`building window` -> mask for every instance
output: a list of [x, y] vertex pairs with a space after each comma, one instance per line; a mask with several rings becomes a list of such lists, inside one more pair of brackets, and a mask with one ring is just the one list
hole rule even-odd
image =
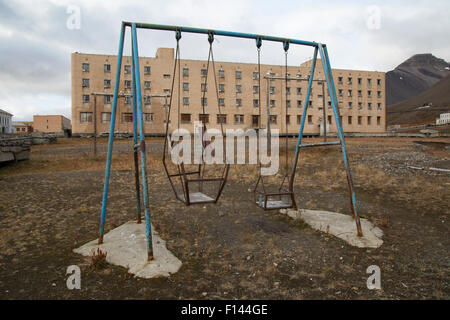
[[83, 103], [89, 103], [90, 101], [90, 95], [83, 95]]
[[361, 110], [362, 108], [362, 102], [358, 102], [358, 110]]
[[277, 124], [277, 115], [270, 115], [270, 123], [273, 124]]
[[313, 124], [313, 116], [312, 115], [308, 115], [308, 124], [311, 125]]
[[164, 74], [163, 77], [165, 79], [170, 79], [171, 75], [170, 77], [170, 74]]
[[236, 106], [241, 107], [242, 105], [242, 99], [238, 98], [236, 100]]
[[330, 126], [332, 123], [332, 117], [333, 116], [329, 115], [327, 117], [327, 122]]
[[290, 124], [290, 115], [286, 115], [286, 124]]
[[352, 109], [352, 102], [350, 102], [352, 101], [348, 102], [348, 108], [351, 109]]
[[201, 92], [207, 92], [207, 85], [204, 83], [202, 83], [201, 86]]
[[189, 76], [189, 69], [187, 68], [183, 68], [183, 76], [187, 76], [185, 77]]
[[302, 89], [303, 88], [299, 87], [297, 89], [297, 95], [302, 95]]
[[124, 103], [127, 104], [131, 104], [131, 97], [129, 96], [125, 96], [124, 99]]
[[237, 114], [235, 115], [234, 116], [235, 124], [243, 124], [244, 122], [244, 115], [242, 114]]
[[144, 74], [146, 75], [150, 75], [151, 73], [151, 67], [149, 66], [144, 66]]
[[348, 125], [352, 125], [352, 116], [348, 116]]
[[352, 90], [348, 90], [348, 97], [352, 97]]
[[111, 81], [106, 79], [104, 81], [104, 88], [110, 88], [111, 86]]
[[182, 123], [190, 123], [191, 121], [191, 114], [185, 113], [181, 113], [180, 115], [180, 119]]
[[258, 92], [259, 94], [259, 86], [253, 86], [253, 93], [257, 94]]
[[82, 71], [85, 72], [89, 72], [89, 63], [83, 63], [82, 66]]
[[259, 73], [257, 72], [253, 72], [253, 79], [255, 80], [259, 79]]
[[91, 123], [92, 121], [92, 112], [81, 112], [80, 115], [80, 123]]
[[242, 86], [240, 85], [236, 85], [236, 93], [242, 93]]
[[382, 110], [381, 103], [378, 103], [377, 105], [377, 109], [380, 110]]
[[368, 105], [368, 110], [372, 110], [372, 103], [369, 102]]
[[133, 117], [132, 113], [122, 113], [122, 123], [131, 123], [133, 121]]
[[207, 70], [205, 69], [201, 69], [201, 76], [206, 76], [207, 74]]
[[110, 73], [111, 71], [111, 65], [109, 64], [104, 64], [104, 72], [106, 73]]
[[301, 115], [297, 115], [297, 124], [301, 124], [302, 115], [301, 117]]
[[259, 107], [259, 99], [253, 99], [253, 106], [255, 107]]
[[242, 77], [242, 72], [240, 71], [236, 71], [236, 79], [241, 79]]
[[348, 84], [351, 85], [352, 83], [352, 77], [348, 77]]
[[358, 90], [358, 97], [362, 97], [362, 90]]
[[101, 115], [101, 119], [102, 123], [109, 123], [111, 120], [111, 113], [109, 112], [102, 112]]
[[344, 90], [340, 89], [338, 91], [339, 96], [343, 96], [343, 91]]
[[371, 78], [367, 79], [367, 82], [368, 86], [371, 86], [371, 79], [369, 79]]
[[291, 100], [286, 100], [286, 107], [289, 108], [291, 107]]
[[144, 122], [147, 123], [153, 123], [153, 113], [144, 113]]
[[380, 86], [381, 84], [381, 79], [377, 79], [377, 85]]
[[223, 98], [219, 98], [219, 104], [220, 106], [224, 106], [225, 104], [225, 99]]
[[183, 97], [183, 105], [187, 106], [188, 104], [189, 106], [189, 97]]
[[362, 83], [362, 78], [358, 78], [358, 85], [361, 85]]
[[338, 77], [338, 84], [343, 84], [343, 77]]
[[377, 97], [380, 98], [381, 98], [382, 94], [381, 96], [381, 91], [377, 91]]
[[302, 107], [302, 100], [297, 100], [297, 107], [300, 108]]
[[219, 76], [220, 78], [224, 78], [225, 77], [225, 73], [224, 70], [219, 70]]
[[271, 86], [270, 89], [270, 93], [273, 94], [275, 93], [275, 87]]
[[271, 107], [275, 107], [275, 100], [270, 100], [270, 105]]
[[217, 124], [226, 124], [227, 122], [227, 115], [219, 114], [217, 116]]
[[372, 91], [369, 90], [368, 93], [368, 97], [372, 97]]
[[150, 95], [146, 95], [145, 97], [144, 95], [144, 103], [148, 105], [151, 104], [151, 97]]
[[219, 84], [219, 92], [223, 93], [224, 91], [225, 93], [225, 85], [223, 84]]
[[310, 100], [309, 103], [308, 107], [312, 108], [313, 102], [314, 101]]
[[381, 124], [381, 117], [379, 116], [377, 116], [377, 126], [380, 126]]
[[202, 96], [201, 100], [201, 104], [202, 106], [206, 106], [207, 104], [207, 98], [203, 98]]
[[362, 125], [362, 116], [358, 116], [358, 125]]
[[104, 98], [104, 104], [110, 104], [111, 102], [111, 96], [109, 95], [105, 95]]
[[286, 87], [286, 93], [288, 96], [291, 92], [290, 88], [291, 89], [290, 87]]
[[151, 87], [151, 82], [149, 81], [144, 81], [144, 85], [145, 89], [150, 89]]
[[129, 80], [125, 80], [124, 83], [125, 88], [131, 88], [131, 81]]
[[185, 82], [183, 84], [183, 91], [189, 91], [189, 83]]
[[369, 127], [371, 124], [371, 116], [368, 116], [367, 119], [367, 123]]
[[170, 96], [171, 92], [170, 89], [164, 89], [163, 91], [165, 95]]
[[208, 124], [209, 122], [209, 114], [199, 114], [199, 121], [200, 121], [205, 124]]
[[129, 65], [124, 65], [124, 73], [127, 74], [131, 73], [131, 66]]
[[82, 87], [89, 87], [89, 79], [82, 79]]

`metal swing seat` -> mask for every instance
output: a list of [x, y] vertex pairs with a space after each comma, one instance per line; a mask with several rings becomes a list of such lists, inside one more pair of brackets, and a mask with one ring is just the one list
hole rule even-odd
[[[291, 184], [292, 178], [288, 173], [288, 158], [289, 154], [288, 145], [288, 126], [287, 117], [285, 117], [285, 126], [286, 130], [285, 135], [285, 164], [283, 169], [282, 167], [281, 179], [278, 174], [274, 177], [268, 177], [261, 175], [263, 165], [259, 164], [259, 175], [254, 190], [254, 200], [257, 205], [265, 210], [272, 210], [292, 208], [296, 208], [296, 204], [293, 189]], [[284, 41], [283, 46], [285, 53], [285, 91], [287, 94], [287, 55], [289, 47], [289, 41]], [[258, 52], [258, 72], [260, 72], [260, 58], [261, 38], [256, 39], [256, 44]], [[268, 127], [270, 124], [270, 119], [269, 92], [267, 92], [267, 111]], [[286, 93], [285, 109], [287, 114], [288, 108], [287, 95]], [[259, 76], [259, 88], [261, 88], [261, 76]], [[267, 134], [271, 135], [269, 126]], [[269, 186], [267, 180], [272, 180]], [[268, 146], [268, 150], [270, 150], [270, 146]], [[275, 185], [279, 185], [276, 188]], [[268, 145], [270, 140], [268, 140]]]
[[[166, 115], [166, 128], [164, 148], [162, 162], [169, 181], [176, 198], [187, 205], [195, 204], [216, 203], [219, 199], [226, 184], [230, 165], [226, 162], [222, 165], [208, 164], [205, 160], [205, 153], [210, 143], [210, 140], [205, 140], [207, 119], [203, 119], [200, 133], [202, 144], [199, 146], [194, 144], [194, 148], [200, 148], [201, 156], [200, 163], [192, 164], [187, 164], [182, 161], [175, 164], [168, 160], [167, 155], [169, 150], [172, 150], [173, 145], [170, 141], [169, 130], [173, 100], [173, 94], [171, 94], [170, 100]], [[208, 33], [209, 48], [208, 61], [203, 85], [204, 87], [202, 101], [202, 111], [205, 116], [205, 107], [206, 87], [208, 83], [208, 77], [210, 61], [213, 69], [218, 111], [218, 115], [222, 116], [219, 100], [219, 94], [216, 76], [212, 45], [214, 38], [213, 33]], [[179, 41], [181, 38], [181, 32], [177, 29], [176, 34], [177, 45], [176, 50], [175, 63], [173, 72], [171, 93], [174, 93], [175, 78], [177, 77], [178, 96], [177, 107], [177, 128], [180, 129], [180, 103], [181, 91], [180, 54]], [[224, 137], [223, 124], [220, 124], [222, 137]], [[208, 149], [213, 155], [215, 150]]]

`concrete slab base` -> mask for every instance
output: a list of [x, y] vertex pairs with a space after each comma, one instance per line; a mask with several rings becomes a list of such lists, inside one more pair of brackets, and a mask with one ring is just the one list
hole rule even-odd
[[297, 210], [287, 209], [281, 209], [280, 212], [289, 216], [294, 219], [301, 219], [314, 229], [333, 235], [345, 241], [351, 245], [362, 248], [377, 248], [381, 246], [383, 242], [382, 238], [383, 234], [382, 230], [374, 226], [371, 222], [364, 218], [360, 218], [363, 235], [363, 237], [358, 237], [355, 222], [351, 216], [339, 213], [326, 211], [301, 209]]
[[109, 263], [129, 268], [129, 273], [133, 274], [138, 277], [146, 278], [161, 277], [159, 276], [167, 277], [178, 271], [183, 263], [166, 248], [166, 241], [162, 240], [158, 234], [152, 228], [153, 239], [154, 259], [148, 263], [147, 258], [147, 243], [145, 229], [145, 223], [138, 224], [134, 221], [130, 221], [112, 230], [104, 235], [104, 244], [98, 245], [98, 239], [96, 239], [72, 251], [87, 256], [92, 256], [92, 253], [99, 248], [107, 253], [106, 261]]

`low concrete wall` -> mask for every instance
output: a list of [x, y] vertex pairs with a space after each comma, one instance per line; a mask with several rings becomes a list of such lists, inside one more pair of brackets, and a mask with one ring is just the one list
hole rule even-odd
[[14, 161], [27, 160], [30, 158], [30, 149], [31, 145], [48, 144], [56, 143], [57, 139], [56, 135], [41, 133], [33, 133], [29, 134], [4, 134], [0, 135], [0, 162]]

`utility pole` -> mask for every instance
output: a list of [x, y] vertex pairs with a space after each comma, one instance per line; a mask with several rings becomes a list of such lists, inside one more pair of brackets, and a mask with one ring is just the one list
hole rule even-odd
[[323, 109], [323, 114], [324, 132], [324, 142], [328, 141], [327, 140], [327, 132], [326, 125], [327, 127], [326, 110], [325, 97], [324, 82], [322, 81], [321, 83], [322, 87], [322, 91]]

